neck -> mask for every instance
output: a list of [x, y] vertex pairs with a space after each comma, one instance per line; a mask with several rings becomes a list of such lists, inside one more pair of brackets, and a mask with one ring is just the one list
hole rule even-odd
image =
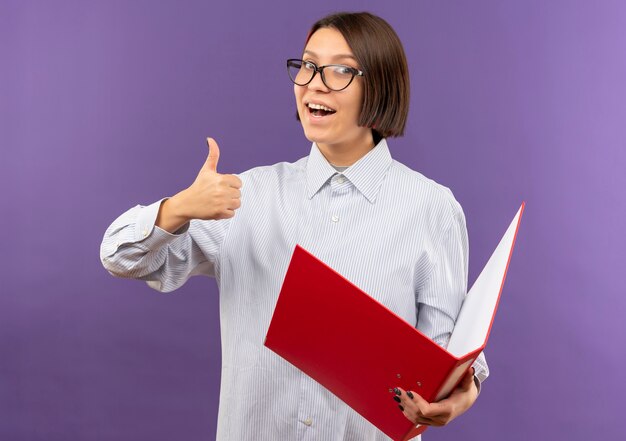
[[349, 143], [317, 143], [317, 146], [328, 162], [336, 166], [343, 167], [350, 166], [359, 160], [375, 147], [374, 141], [370, 131], [367, 137]]

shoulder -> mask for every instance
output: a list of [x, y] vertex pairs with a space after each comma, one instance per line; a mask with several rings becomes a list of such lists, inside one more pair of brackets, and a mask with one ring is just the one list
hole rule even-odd
[[455, 197], [451, 189], [393, 159], [390, 171], [390, 175], [392, 186], [401, 192], [406, 200], [409, 201], [408, 205], [431, 221], [441, 226], [449, 225], [452, 223], [460, 223], [465, 224], [465, 219], [462, 207]]
[[305, 171], [307, 158], [305, 157], [293, 162], [281, 162], [274, 164], [255, 167], [236, 175], [242, 180], [245, 188], [246, 183], [253, 183], [255, 188], [262, 188], [266, 186], [278, 185], [285, 182], [298, 177], [302, 175]]

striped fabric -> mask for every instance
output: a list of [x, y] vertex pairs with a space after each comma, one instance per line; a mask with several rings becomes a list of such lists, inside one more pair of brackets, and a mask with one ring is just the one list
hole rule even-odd
[[[106, 269], [115, 276], [141, 279], [157, 290], [169, 292], [182, 285], [192, 275], [216, 276], [220, 292], [222, 355], [221, 390], [217, 437], [220, 441], [258, 440], [375, 441], [389, 439], [324, 388], [262, 345], [294, 246], [299, 244], [445, 348], [466, 291], [468, 256], [468, 243], [463, 211], [449, 190], [392, 159], [386, 141], [382, 140], [373, 150], [341, 173], [332, 167], [314, 143], [309, 156], [295, 162], [255, 168], [238, 175], [243, 183], [241, 205], [232, 219], [213, 221], [193, 221], [175, 234], [167, 233], [154, 225], [161, 201], [148, 206], [136, 206], [119, 217], [106, 231], [101, 248], [101, 259]], [[481, 382], [489, 374], [482, 354], [474, 365]]]

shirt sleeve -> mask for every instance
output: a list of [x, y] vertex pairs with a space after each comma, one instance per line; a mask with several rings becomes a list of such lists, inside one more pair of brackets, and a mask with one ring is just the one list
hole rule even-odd
[[[425, 282], [420, 288], [417, 294], [418, 318], [418, 329], [442, 347], [447, 347], [452, 332], [462, 304], [467, 292], [468, 266], [469, 251], [468, 246], [468, 238], [464, 214], [457, 202], [453, 203], [454, 212], [447, 226], [443, 231], [433, 256], [431, 272]], [[473, 364], [476, 376], [481, 382], [488, 377], [488, 368], [482, 352]]]
[[229, 225], [228, 219], [216, 221], [193, 221], [172, 234], [155, 225], [157, 215], [161, 204], [165, 198], [147, 206], [137, 205], [124, 213], [113, 222], [106, 231], [100, 249], [100, 256], [104, 267], [114, 276], [137, 279], [146, 281], [150, 287], [163, 292], [169, 292], [183, 285], [190, 276], [197, 275], [216, 276], [220, 248]]
[[484, 353], [482, 351], [474, 362], [472, 366], [475, 371], [474, 375], [475, 375], [481, 384], [486, 380], [489, 375], [489, 369]]

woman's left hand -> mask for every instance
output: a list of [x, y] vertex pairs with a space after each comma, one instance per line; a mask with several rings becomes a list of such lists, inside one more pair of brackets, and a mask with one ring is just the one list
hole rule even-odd
[[406, 391], [400, 388], [396, 388], [396, 393], [395, 397], [399, 398], [399, 405], [400, 409], [409, 420], [416, 424], [434, 426], [442, 426], [447, 424], [470, 408], [476, 400], [478, 391], [473, 379], [474, 375], [473, 368], [467, 371], [465, 376], [449, 397], [437, 402], [429, 403], [414, 391]]

